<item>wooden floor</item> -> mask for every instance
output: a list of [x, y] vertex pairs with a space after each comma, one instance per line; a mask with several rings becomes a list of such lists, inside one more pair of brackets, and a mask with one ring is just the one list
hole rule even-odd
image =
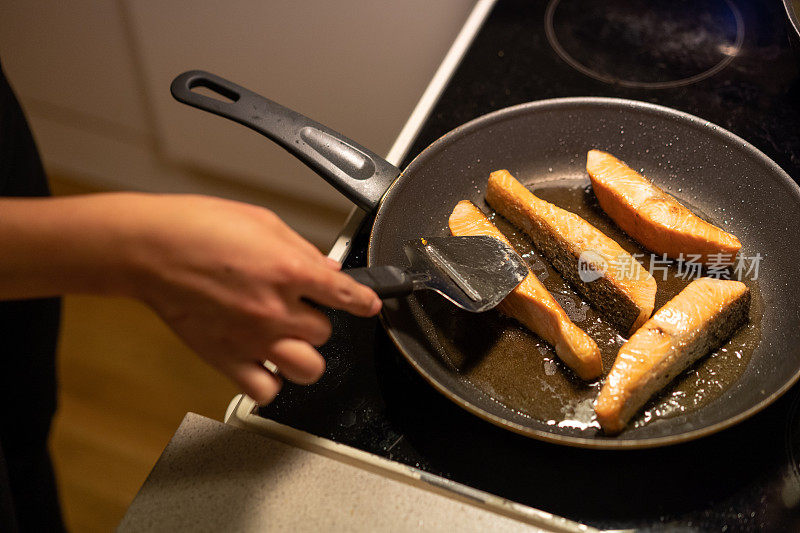
[[[65, 518], [69, 529], [74, 532], [107, 531], [113, 530], [186, 412], [191, 411], [221, 420], [228, 402], [237, 392], [232, 384], [198, 359], [149, 309], [133, 300], [80, 297], [66, 297], [59, 351], [60, 403], [51, 440], [51, 445]], [[53, 188], [58, 193], [81, 192], [68, 184], [56, 181]]]
[[228, 402], [236, 392], [235, 387], [203, 363], [166, 328], [149, 309], [133, 301], [87, 297], [66, 297], [59, 353], [60, 403], [51, 443], [66, 521], [71, 531], [109, 531], [115, 527], [186, 412], [191, 411], [221, 420]]

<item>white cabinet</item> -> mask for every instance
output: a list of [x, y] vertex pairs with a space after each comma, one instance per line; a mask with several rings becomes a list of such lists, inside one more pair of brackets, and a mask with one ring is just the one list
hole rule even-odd
[[[187, 69], [201, 68], [221, 75], [338, 130], [381, 155], [386, 153], [472, 8], [474, 0], [359, 0], [255, 1], [147, 0], [89, 1], [5, 0], [0, 17], [0, 56], [7, 74], [27, 111], [48, 170], [82, 179], [104, 188], [207, 193], [259, 202], [276, 210], [305, 235], [320, 243], [331, 239], [350, 204], [312, 172], [264, 138], [240, 126], [175, 102], [168, 93], [172, 77]], [[320, 209], [320, 216], [309, 216], [309, 209]]]

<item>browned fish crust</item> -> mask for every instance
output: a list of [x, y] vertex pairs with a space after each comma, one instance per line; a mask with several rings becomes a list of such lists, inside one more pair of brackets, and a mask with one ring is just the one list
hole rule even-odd
[[[580, 278], [578, 266], [580, 254], [576, 254], [570, 245], [546, 225], [534, 222], [533, 231], [527, 232], [538, 250], [585, 299], [589, 301], [599, 310], [603, 317], [607, 318], [614, 323], [624, 332], [631, 331], [640, 314], [641, 310], [635, 302], [608, 278], [602, 277], [590, 282], [585, 282]], [[514, 220], [509, 218], [511, 222], [517, 225]]]
[[615, 363], [600, 392], [595, 407], [598, 421], [607, 435], [621, 432], [629, 421], [647, 402], [654, 395], [692, 364], [724, 343], [748, 319], [751, 297], [749, 289], [741, 282], [703, 278], [694, 281], [660, 309], [621, 347]]
[[[576, 243], [572, 236], [562, 234], [550, 218], [540, 213], [540, 208], [552, 211], [555, 216], [570, 217], [577, 226], [577, 232], [592, 235], [590, 240], [601, 245], [596, 247], [613, 250], [614, 255], [625, 256], [627, 261], [637, 262], [616, 243], [577, 215], [557, 207], [536, 197], [506, 171], [502, 170], [491, 173], [486, 196], [487, 201], [498, 213], [523, 230], [532, 240], [536, 248], [562, 275], [577, 291], [626, 334], [630, 334], [648, 319], [653, 310], [656, 288], [655, 280], [645, 269], [636, 270], [641, 278], [636, 291], [641, 296], [637, 302], [632, 295], [633, 283], [629, 283], [627, 287], [611, 275], [603, 275], [590, 282], [582, 281], [579, 272], [579, 259], [586, 250]], [[601, 264], [590, 261], [597, 271], [604, 268]], [[584, 260], [592, 257], [584, 254]], [[536, 207], [529, 202], [537, 202]]]
[[[498, 310], [514, 318], [553, 346], [558, 357], [580, 377], [587, 380], [594, 380], [602, 375], [602, 360], [600, 351], [593, 339], [571, 321], [564, 310], [529, 269], [527, 276], [498, 306]], [[510, 246], [510, 242], [478, 208], [469, 201], [463, 200], [456, 205], [448, 221], [452, 235], [486, 235], [499, 239]]]

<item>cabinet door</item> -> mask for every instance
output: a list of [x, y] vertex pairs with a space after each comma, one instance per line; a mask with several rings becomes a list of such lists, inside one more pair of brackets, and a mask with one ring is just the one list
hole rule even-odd
[[68, 127], [93, 131], [105, 136], [131, 142], [143, 141], [149, 130], [141, 88], [143, 80], [138, 79], [124, 17], [116, 2], [92, 0], [70, 0], [66, 2], [47, 0], [2, 0], [0, 11], [0, 58], [10, 82], [27, 113], [35, 118], [43, 117]]
[[271, 208], [305, 236], [323, 245], [332, 239], [352, 205], [314, 173], [266, 139], [238, 125], [177, 103], [169, 94], [170, 81], [181, 71], [198, 68], [218, 73], [344, 133], [379, 154], [386, 154], [472, 9], [475, 0], [231, 0], [223, 2], [204, 0], [69, 0], [4, 0], [0, 16], [0, 60], [28, 115], [46, 167], [52, 176], [61, 176], [83, 182], [93, 188], [210, 194], [258, 203]]
[[189, 0], [125, 0], [155, 121], [160, 146], [167, 157], [183, 164], [206, 169], [222, 177], [235, 178], [331, 207], [348, 205], [333, 188], [264, 138], [237, 125], [174, 102], [168, 92], [169, 83], [176, 74], [189, 69], [202, 69], [217, 73], [339, 131], [382, 155], [387, 152], [466, 18], [474, 2], [470, 0], [336, 0], [275, 1], [235, 0], [220, 2]]

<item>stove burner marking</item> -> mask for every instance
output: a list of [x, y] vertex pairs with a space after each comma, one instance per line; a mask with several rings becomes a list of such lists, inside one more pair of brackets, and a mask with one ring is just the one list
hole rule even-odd
[[547, 40], [555, 51], [565, 62], [578, 71], [587, 76], [609, 84], [632, 88], [661, 89], [678, 87], [692, 84], [712, 76], [725, 68], [738, 54], [743, 43], [744, 35], [744, 23], [740, 10], [729, 0], [724, 0], [734, 17], [736, 26], [736, 36], [733, 44], [721, 44], [717, 50], [724, 56], [719, 62], [708, 69], [695, 75], [675, 80], [647, 82], [643, 81], [621, 79], [601, 73], [583, 64], [570, 55], [557, 38], [554, 23], [554, 14], [561, 0], [550, 0], [545, 13], [545, 28]]

